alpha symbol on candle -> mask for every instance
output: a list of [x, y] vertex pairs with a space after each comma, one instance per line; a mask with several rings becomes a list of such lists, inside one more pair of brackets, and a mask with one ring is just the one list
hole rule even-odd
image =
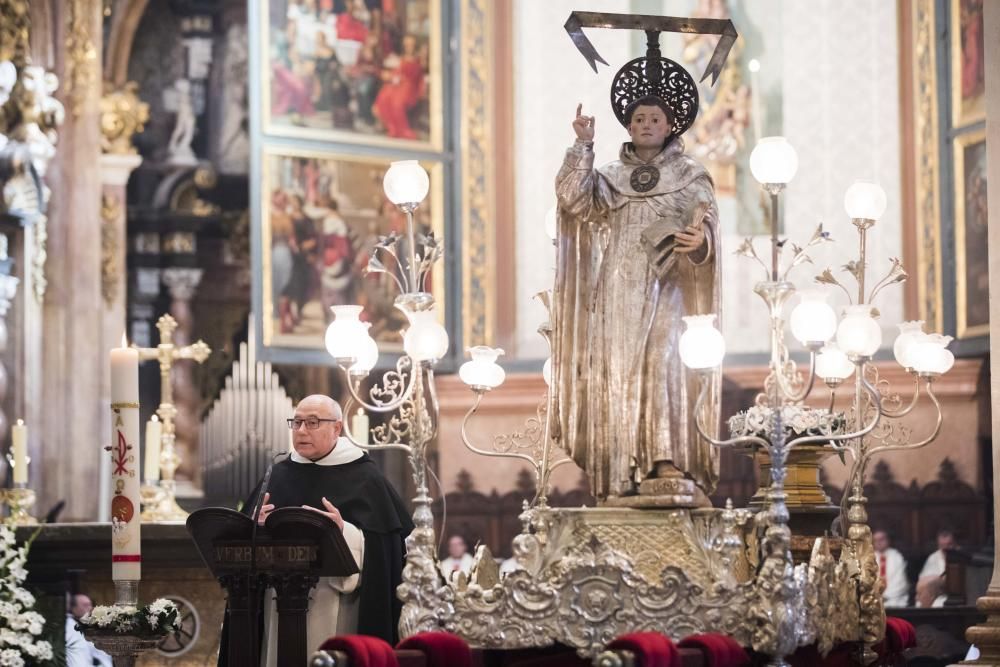
[[129, 474], [126, 466], [128, 459], [127, 452], [131, 447], [126, 442], [124, 434], [118, 430], [118, 440], [116, 448], [114, 451], [114, 461], [115, 467], [113, 475], [124, 475]]

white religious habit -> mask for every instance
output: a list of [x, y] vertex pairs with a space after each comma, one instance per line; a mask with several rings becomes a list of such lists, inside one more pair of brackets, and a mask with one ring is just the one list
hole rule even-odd
[[885, 589], [883, 593], [883, 599], [885, 607], [904, 607], [908, 605], [909, 595], [909, 584], [906, 574], [907, 563], [898, 550], [891, 547], [882, 552], [876, 552], [876, 559], [879, 565], [880, 578], [885, 582]]
[[446, 581], [452, 581], [459, 571], [469, 575], [474, 563], [474, 557], [466, 551], [460, 558], [447, 557], [439, 562], [439, 568]]
[[78, 620], [71, 614], [67, 614], [65, 632], [66, 651], [65, 656], [67, 667], [93, 667], [97, 664], [101, 667], [112, 667], [112, 660], [111, 656], [95, 647], [76, 627]]
[[[307, 620], [307, 646], [316, 647], [331, 636], [356, 633], [360, 601], [359, 588], [364, 555], [364, 536], [361, 530], [350, 522], [344, 521], [343, 536], [358, 566], [359, 573], [348, 577], [321, 577], [312, 592]], [[275, 592], [269, 588], [266, 594], [264, 625], [266, 630], [264, 634], [263, 663], [268, 667], [279, 666], [277, 651], [278, 623]], [[342, 465], [360, 459], [365, 452], [341, 436], [332, 452], [315, 463], [293, 451], [290, 455], [292, 462], [328, 466]]]
[[[918, 578], [918, 587], [920, 581], [926, 578], [938, 578], [944, 575], [946, 571], [946, 555], [944, 551], [939, 549], [928, 556], [922, 568]], [[941, 594], [935, 597], [931, 606], [934, 607], [943, 607], [948, 595]]]

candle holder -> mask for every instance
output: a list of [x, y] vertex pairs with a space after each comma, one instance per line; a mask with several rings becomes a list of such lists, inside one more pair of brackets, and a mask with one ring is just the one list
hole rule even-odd
[[[146, 651], [152, 650], [162, 641], [163, 637], [143, 637], [127, 634], [108, 634], [83, 626], [82, 631], [95, 646], [111, 656], [114, 667], [133, 667], [136, 663], [138, 656]], [[115, 607], [130, 607], [134, 610], [138, 605], [138, 598], [139, 580], [119, 580], [114, 582], [115, 592]]]
[[[157, 512], [157, 521], [185, 521], [188, 515], [176, 502], [176, 482], [173, 476], [181, 460], [175, 451], [172, 419], [176, 411], [172, 403], [165, 412], [172, 412], [169, 423], [166, 417], [162, 420], [170, 426], [165, 426], [161, 441], [160, 467], [161, 473], [160, 487], [162, 495]], [[160, 410], [164, 411], [165, 406], [161, 404]]]
[[3, 496], [10, 508], [10, 514], [6, 520], [6, 524], [15, 526], [26, 525], [35, 525], [39, 522], [30, 512], [36, 501], [36, 493], [24, 483], [19, 483], [12, 488], [5, 490]]
[[154, 522], [160, 520], [160, 508], [165, 496], [165, 492], [159, 485], [158, 480], [146, 480], [145, 484], [140, 489], [140, 497], [142, 509], [141, 518], [142, 522]]

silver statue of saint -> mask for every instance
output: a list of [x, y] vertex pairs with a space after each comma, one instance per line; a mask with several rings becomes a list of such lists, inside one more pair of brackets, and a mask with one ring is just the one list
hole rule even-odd
[[[558, 259], [553, 314], [555, 379], [559, 440], [587, 474], [593, 494], [605, 504], [660, 507], [703, 505], [718, 481], [718, 453], [696, 433], [694, 407], [700, 386], [696, 376], [685, 372], [677, 349], [685, 316], [720, 312], [720, 256], [718, 214], [712, 179], [703, 166], [685, 153], [674, 110], [663, 98], [649, 94], [634, 101], [619, 117], [632, 140], [623, 144], [618, 161], [594, 169], [594, 119], [578, 109], [572, 124], [576, 137], [555, 180], [559, 211]], [[700, 418], [710, 434], [718, 431], [719, 374]]]

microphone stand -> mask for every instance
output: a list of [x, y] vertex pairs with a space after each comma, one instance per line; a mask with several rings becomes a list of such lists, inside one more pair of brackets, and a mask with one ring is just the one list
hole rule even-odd
[[252, 521], [251, 536], [251, 556], [247, 579], [248, 590], [250, 594], [250, 603], [248, 607], [248, 615], [252, 629], [250, 638], [251, 642], [254, 667], [260, 664], [259, 655], [261, 640], [259, 633], [259, 624], [258, 620], [260, 596], [256, 594], [257, 583], [256, 574], [256, 543], [259, 524], [258, 517], [264, 503], [264, 499], [267, 494], [276, 459], [281, 456], [287, 457], [287, 453], [281, 452], [273, 456], [266, 471], [257, 496], [251, 516]]

